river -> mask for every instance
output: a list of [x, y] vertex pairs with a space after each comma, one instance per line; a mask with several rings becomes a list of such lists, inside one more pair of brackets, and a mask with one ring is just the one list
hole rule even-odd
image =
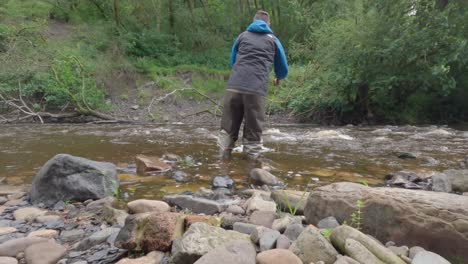
[[[165, 194], [196, 190], [200, 187], [209, 187], [212, 177], [227, 174], [235, 180], [238, 187], [248, 186], [248, 173], [249, 163], [242, 154], [235, 154], [233, 161], [227, 164], [219, 164], [217, 157], [218, 152], [216, 143], [217, 127], [205, 127], [196, 125], [67, 125], [8, 125], [0, 127], [0, 179], [4, 178], [2, 184], [19, 185], [30, 184], [34, 175], [47, 160], [59, 153], [66, 153], [95, 160], [112, 162], [122, 168], [132, 167], [136, 155], [141, 154], [160, 156], [167, 153], [176, 154], [189, 162], [182, 162], [178, 169], [191, 175], [191, 180], [186, 183], [177, 183], [167, 175], [151, 176], [137, 176], [130, 172], [119, 174], [123, 194], [130, 199], [142, 198], [155, 199]], [[289, 188], [303, 190], [314, 185], [340, 181], [350, 181], [377, 186], [382, 185], [385, 174], [402, 170], [425, 171], [440, 171], [450, 168], [460, 168], [460, 161], [468, 157], [468, 132], [466, 128], [397, 126], [361, 127], [355, 126], [337, 127], [297, 126], [269, 127], [265, 132], [265, 146], [272, 150], [264, 154], [274, 168], [273, 173], [287, 183]], [[416, 159], [402, 159], [397, 156], [403, 153], [410, 153]]]

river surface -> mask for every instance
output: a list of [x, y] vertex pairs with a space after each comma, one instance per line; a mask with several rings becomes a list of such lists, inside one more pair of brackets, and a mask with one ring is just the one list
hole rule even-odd
[[[234, 179], [238, 187], [248, 186], [248, 171], [252, 164], [241, 154], [235, 154], [233, 160], [226, 164], [221, 164], [217, 157], [218, 151], [216, 141], [218, 131], [217, 127], [205, 127], [196, 125], [16, 125], [0, 126], [0, 184], [19, 185], [30, 184], [34, 175], [47, 160], [59, 153], [65, 153], [95, 160], [112, 162], [121, 168], [131, 168], [137, 154], [160, 156], [168, 153], [180, 155], [184, 160], [177, 169], [185, 172], [192, 176], [188, 183], [176, 183], [169, 175], [149, 176], [138, 176], [130, 171], [119, 175], [122, 186], [122, 193], [130, 199], [143, 198], [159, 198], [165, 194], [196, 190], [201, 187], [209, 187], [212, 177], [220, 175], [228, 175]], [[468, 157], [468, 129], [464, 128], [398, 126], [364, 127], [349, 126], [345, 127], [289, 126], [277, 126], [266, 130], [264, 139], [266, 147], [272, 150], [264, 154], [274, 168], [273, 173], [288, 184], [288, 188], [302, 190], [314, 185], [340, 181], [351, 181], [376, 186], [383, 185], [384, 176], [388, 173], [404, 170], [428, 172], [460, 167], [460, 161]], [[402, 159], [397, 157], [402, 153], [409, 153], [418, 158], [414, 159]]]

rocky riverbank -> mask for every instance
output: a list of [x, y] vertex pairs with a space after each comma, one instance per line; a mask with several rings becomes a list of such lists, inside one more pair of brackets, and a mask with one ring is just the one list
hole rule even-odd
[[[17, 189], [7, 186], [0, 187], [0, 263], [80, 263], [171, 263], [175, 264], [248, 263], [307, 263], [343, 264], [350, 263], [412, 263], [416, 264], [437, 263], [465, 263], [468, 259], [466, 248], [468, 241], [468, 196], [456, 194], [394, 188], [372, 188], [352, 183], [337, 183], [316, 188], [309, 193], [283, 189], [283, 183], [265, 169], [253, 169], [249, 176], [255, 189], [236, 190], [234, 181], [226, 176], [213, 178], [212, 185], [193, 193], [184, 193], [165, 196], [162, 200], [137, 200], [126, 203], [118, 200], [118, 183], [115, 166], [109, 163], [96, 162], [67, 155], [58, 155], [44, 165], [34, 179], [32, 189]], [[164, 169], [163, 164], [155, 164]]]

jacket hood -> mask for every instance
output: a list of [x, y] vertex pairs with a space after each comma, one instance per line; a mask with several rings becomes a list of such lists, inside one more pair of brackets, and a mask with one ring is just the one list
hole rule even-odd
[[273, 34], [273, 32], [267, 24], [267, 23], [262, 20], [254, 20], [254, 22], [248, 26], [247, 31], [257, 33], [266, 33]]

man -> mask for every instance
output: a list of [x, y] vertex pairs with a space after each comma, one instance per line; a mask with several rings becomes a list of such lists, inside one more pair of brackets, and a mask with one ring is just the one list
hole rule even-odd
[[222, 133], [219, 142], [222, 159], [229, 159], [238, 137], [241, 124], [244, 119], [243, 140], [244, 150], [250, 158], [257, 158], [262, 149], [262, 128], [265, 117], [265, 96], [267, 92], [269, 79], [269, 74], [274, 66], [276, 78], [275, 85], [288, 74], [288, 66], [284, 50], [279, 40], [273, 35], [273, 31], [270, 28], [270, 21], [268, 13], [264, 11], [258, 11], [255, 16], [252, 24], [248, 27], [246, 31], [240, 34], [233, 45], [230, 62], [232, 70], [228, 83], [224, 101], [224, 109], [221, 123]]

